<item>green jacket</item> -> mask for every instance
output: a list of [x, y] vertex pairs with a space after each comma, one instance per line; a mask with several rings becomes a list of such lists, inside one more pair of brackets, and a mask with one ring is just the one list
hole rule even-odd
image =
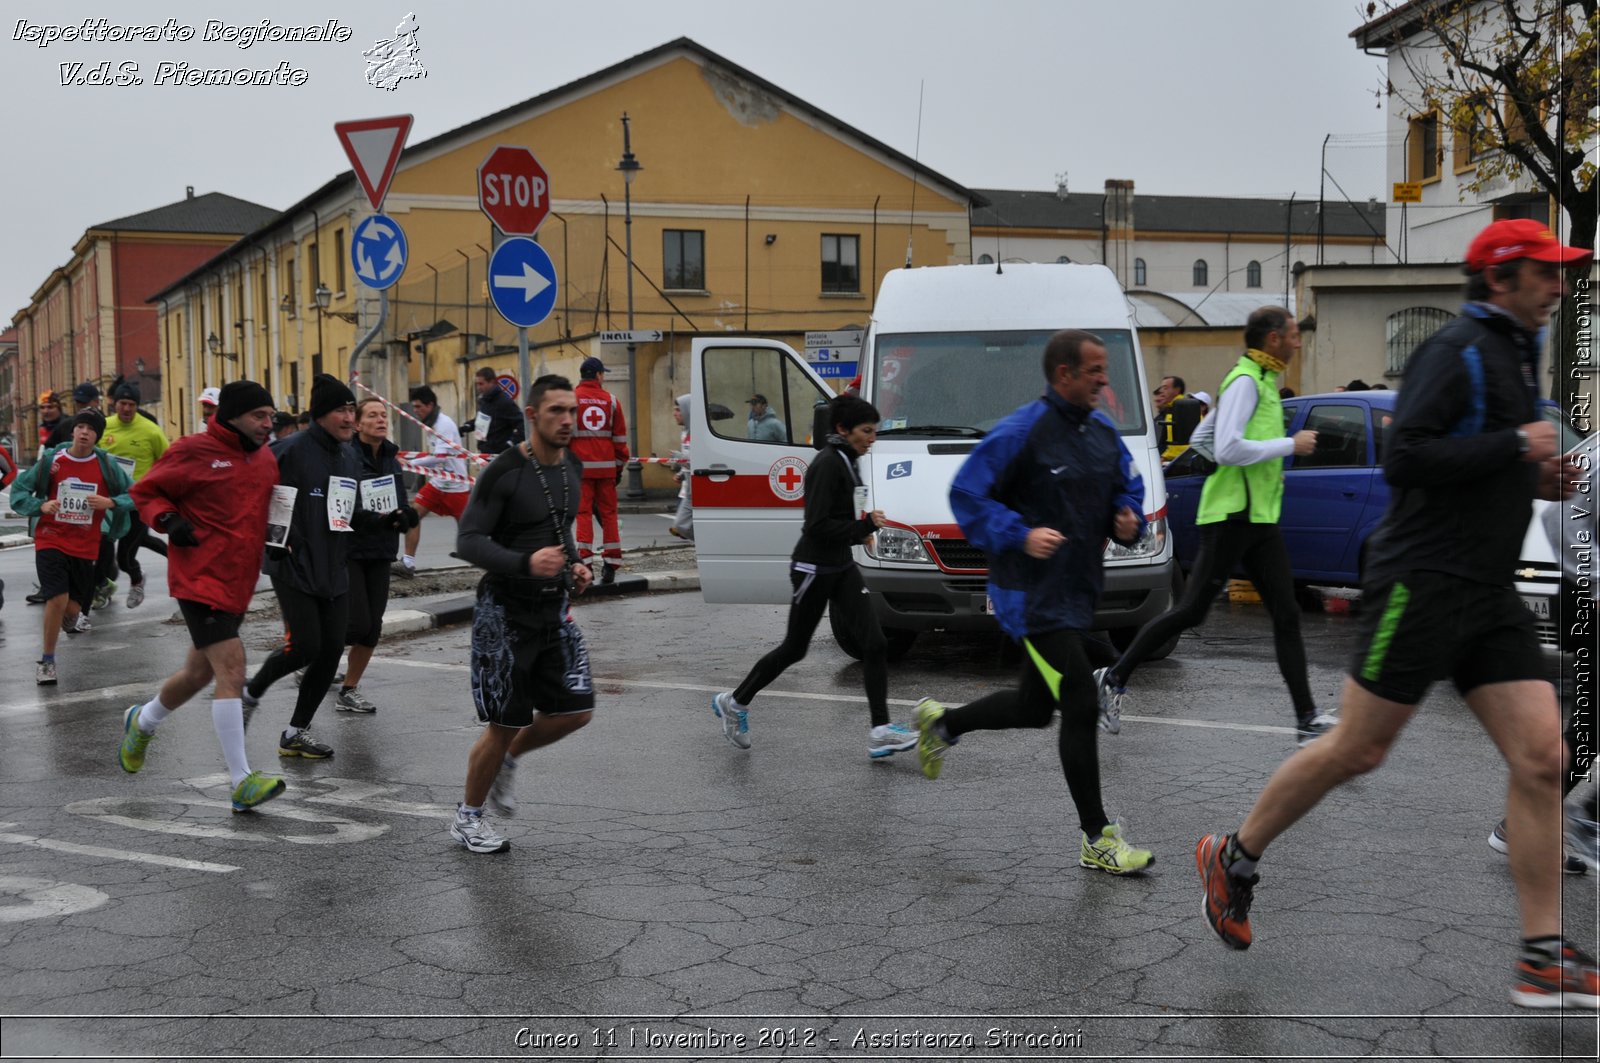
[[[1283, 490], [1283, 458], [1272, 458], [1250, 465], [1219, 465], [1204, 484], [1196, 520], [1197, 525], [1217, 523], [1246, 510], [1248, 522], [1255, 524], [1275, 524], [1279, 521]], [[1268, 370], [1246, 355], [1242, 357], [1224, 379], [1217, 394], [1220, 409], [1221, 397], [1239, 376], [1249, 376], [1257, 386], [1256, 408], [1245, 427], [1243, 438], [1250, 440], [1269, 440], [1284, 437], [1282, 404], [1277, 385], [1278, 374]]]
[[133, 460], [132, 480], [136, 481], [143, 478], [153, 463], [161, 457], [168, 445], [168, 440], [159, 426], [153, 421], [137, 413], [130, 424], [124, 424], [114, 412], [107, 421], [105, 432], [100, 442], [101, 449], [114, 457]]
[[[69, 443], [44, 451], [34, 465], [18, 475], [11, 485], [10, 504], [13, 511], [29, 518], [29, 530], [31, 535], [42, 510], [42, 506], [49, 498], [51, 464], [56, 453], [71, 448]], [[95, 451], [113, 503], [112, 508], [105, 511], [101, 526], [103, 534], [114, 540], [123, 538], [131, 528], [131, 516], [135, 507], [130, 495], [132, 480], [120, 466], [99, 446]]]

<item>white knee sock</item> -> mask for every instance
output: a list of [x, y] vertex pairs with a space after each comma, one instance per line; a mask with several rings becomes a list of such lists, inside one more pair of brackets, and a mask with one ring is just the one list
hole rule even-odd
[[159, 695], [145, 704], [141, 709], [137, 719], [137, 726], [140, 731], [146, 734], [153, 734], [157, 728], [172, 711], [160, 703]]
[[238, 785], [250, 772], [245, 745], [245, 731], [241, 699], [236, 697], [228, 699], [215, 699], [212, 703], [213, 724], [234, 786]]

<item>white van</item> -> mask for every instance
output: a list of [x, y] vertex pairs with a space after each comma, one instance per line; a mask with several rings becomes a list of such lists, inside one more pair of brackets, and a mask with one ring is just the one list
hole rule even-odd
[[[931, 267], [892, 271], [884, 278], [861, 351], [862, 393], [883, 415], [877, 443], [860, 464], [875, 507], [890, 521], [867, 546], [854, 550], [893, 656], [902, 655], [925, 630], [992, 630], [983, 554], [966, 542], [949, 508], [948, 492], [955, 472], [988, 429], [1046, 389], [1041, 356], [1048, 337], [1066, 327], [1098, 334], [1107, 348], [1110, 385], [1101, 392], [1100, 408], [1116, 424], [1144, 482], [1148, 532], [1134, 548], [1107, 545], [1105, 586], [1096, 620], [1121, 648], [1144, 623], [1168, 608], [1182, 581], [1166, 531], [1164, 486], [1145, 370], [1128, 303], [1113, 274], [1102, 265], [1010, 264]], [[834, 394], [795, 351], [776, 340], [715, 337], [693, 342], [692, 495], [702, 593], [712, 603], [787, 603], [791, 589], [786, 569], [803, 517], [802, 476], [813, 457], [814, 407]], [[760, 394], [770, 410], [757, 441], [747, 402]], [[835, 628], [842, 649], [857, 654]]]

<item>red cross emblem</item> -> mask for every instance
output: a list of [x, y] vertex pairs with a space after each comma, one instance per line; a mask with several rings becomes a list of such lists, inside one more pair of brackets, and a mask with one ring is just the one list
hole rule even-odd
[[798, 457], [786, 456], [775, 462], [769, 470], [769, 486], [775, 495], [784, 501], [794, 501], [800, 499], [804, 492], [804, 475], [806, 468], [805, 462]]

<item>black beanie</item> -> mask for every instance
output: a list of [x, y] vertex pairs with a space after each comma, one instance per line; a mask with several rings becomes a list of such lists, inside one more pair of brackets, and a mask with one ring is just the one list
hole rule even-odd
[[343, 406], [355, 404], [355, 397], [350, 388], [333, 376], [326, 374], [318, 374], [313, 381], [309, 410], [313, 419], [319, 419], [330, 412]]
[[275, 405], [271, 395], [261, 384], [247, 380], [240, 380], [226, 384], [221, 388], [215, 418], [225, 424], [238, 417], [264, 406], [271, 407]]
[[114, 401], [130, 400], [136, 403], [140, 402], [140, 393], [138, 387], [130, 383], [123, 383], [118, 385], [113, 389], [112, 396]]
[[105, 418], [96, 411], [91, 409], [87, 409], [76, 414], [72, 423], [74, 430], [79, 424], [91, 426], [96, 434], [96, 443], [103, 436], [106, 425]]

